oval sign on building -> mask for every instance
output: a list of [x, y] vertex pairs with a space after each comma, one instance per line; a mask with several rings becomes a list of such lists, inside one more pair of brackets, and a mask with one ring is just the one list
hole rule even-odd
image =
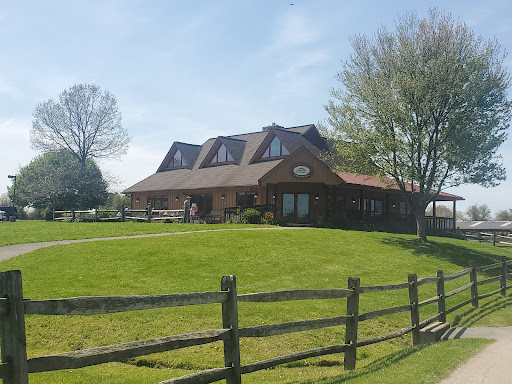
[[308, 166], [304, 165], [298, 165], [293, 168], [293, 175], [296, 177], [300, 178], [304, 178], [309, 177], [311, 173], [311, 169]]

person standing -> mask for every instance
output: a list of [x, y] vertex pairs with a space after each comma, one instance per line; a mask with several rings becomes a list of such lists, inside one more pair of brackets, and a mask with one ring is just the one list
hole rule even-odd
[[191, 200], [191, 196], [187, 196], [184, 203], [184, 215], [183, 222], [186, 223], [190, 223], [190, 216]]

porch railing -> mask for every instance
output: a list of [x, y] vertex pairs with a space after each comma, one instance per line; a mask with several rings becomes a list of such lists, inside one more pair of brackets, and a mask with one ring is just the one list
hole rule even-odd
[[241, 206], [231, 207], [224, 208], [224, 221], [227, 222], [237, 223], [241, 222], [241, 215], [245, 210], [250, 209], [256, 209], [262, 217], [266, 212], [273, 212], [274, 208], [274, 204], [263, 204], [261, 205], [245, 205]]

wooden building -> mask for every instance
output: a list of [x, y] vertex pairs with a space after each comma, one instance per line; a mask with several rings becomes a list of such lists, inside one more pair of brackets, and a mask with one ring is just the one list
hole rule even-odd
[[[232, 213], [251, 206], [261, 210], [273, 212], [276, 217], [291, 222], [313, 223], [322, 222], [334, 216], [343, 217], [349, 220], [362, 220], [369, 221], [406, 219], [410, 213], [397, 187], [371, 176], [332, 172], [322, 159], [328, 150], [328, 145], [313, 124], [302, 126], [286, 128], [273, 124], [257, 132], [209, 139], [201, 145], [175, 142], [154, 174], [126, 189], [123, 193], [131, 195], [131, 209], [145, 209], [148, 204], [154, 209], [181, 209], [188, 194], [192, 197], [192, 203], [197, 205], [199, 216], [217, 215], [223, 218]], [[454, 202], [463, 198], [441, 192], [437, 200]], [[452, 223], [446, 225], [453, 227]]]

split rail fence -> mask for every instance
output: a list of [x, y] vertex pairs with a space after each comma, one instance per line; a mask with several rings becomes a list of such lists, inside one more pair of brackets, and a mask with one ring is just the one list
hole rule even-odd
[[468, 231], [461, 230], [460, 233], [464, 236], [466, 240], [471, 240], [481, 242], [493, 243], [494, 247], [498, 243], [512, 244], [512, 233], [505, 234], [496, 232], [492, 232]]
[[[44, 300], [23, 299], [21, 271], [0, 272], [0, 321], [1, 353], [0, 376], [5, 384], [27, 384], [31, 373], [77, 368], [117, 361], [125, 361], [130, 358], [219, 341], [223, 341], [225, 366], [162, 381], [158, 384], [185, 383], [209, 383], [225, 379], [227, 384], [241, 383], [242, 375], [303, 359], [331, 354], [344, 353], [344, 368], [350, 370], [355, 368], [357, 348], [395, 338], [411, 332], [412, 345], [420, 344], [420, 329], [435, 321], [446, 321], [446, 315], [467, 305], [478, 307], [478, 300], [497, 294], [504, 296], [511, 285], [507, 285], [507, 279], [512, 281], [512, 274], [507, 272], [512, 261], [503, 256], [498, 263], [477, 267], [472, 261], [469, 268], [447, 275], [441, 270], [437, 271], [437, 276], [418, 279], [416, 274], [409, 274], [407, 282], [389, 285], [361, 286], [359, 277], [349, 277], [347, 288], [279, 291], [242, 294], [237, 294], [236, 279], [232, 274], [222, 277], [220, 291], [176, 294], [130, 296], [79, 297]], [[222, 328], [206, 330], [183, 334], [38, 357], [27, 359], [25, 328], [25, 315], [91, 315], [157, 308], [222, 303]], [[266, 303], [299, 300], [346, 299], [346, 315], [238, 328], [238, 302], [251, 302]], [[244, 365], [240, 363], [240, 338], [265, 337], [342, 325], [346, 326], [344, 343], [301, 351]], [[358, 340], [358, 323], [382, 316], [410, 311], [410, 324], [393, 332], [364, 340]], [[360, 295], [393, 290], [408, 290], [409, 301], [403, 305], [359, 314]], [[437, 295], [419, 303], [418, 288], [425, 284], [437, 284]], [[470, 290], [472, 297], [446, 309], [446, 299], [465, 291]], [[437, 314], [420, 322], [420, 308], [437, 302]], [[445, 282], [457, 279], [469, 275], [469, 282], [445, 293]], [[499, 289], [483, 294], [478, 293], [479, 287], [499, 281]], [[499, 269], [499, 274], [477, 282], [477, 273]]]

